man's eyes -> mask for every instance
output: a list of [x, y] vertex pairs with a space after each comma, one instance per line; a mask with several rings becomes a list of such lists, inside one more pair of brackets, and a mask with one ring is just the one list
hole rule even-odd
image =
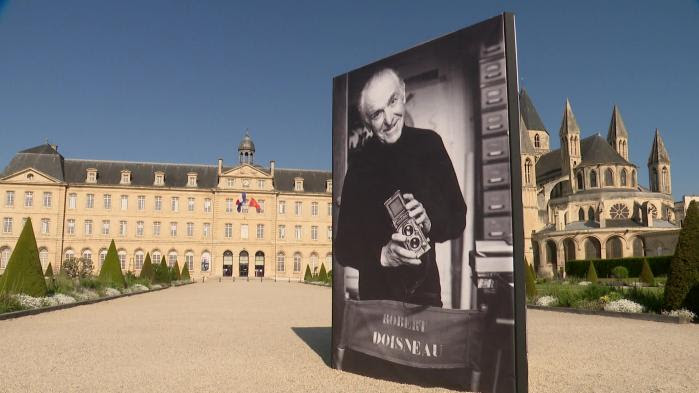
[[381, 112], [379, 111], [374, 113], [370, 116], [372, 120], [376, 120], [381, 116]]

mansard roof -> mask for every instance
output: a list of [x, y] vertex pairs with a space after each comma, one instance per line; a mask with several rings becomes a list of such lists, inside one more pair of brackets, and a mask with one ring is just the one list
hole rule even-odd
[[618, 107], [615, 104], [614, 106], [607, 137], [607, 141], [612, 145], [616, 145], [615, 140], [620, 137], [628, 139], [628, 133], [625, 126]]
[[545, 131], [548, 135], [548, 131], [544, 125], [531, 99], [527, 93], [525, 89], [521, 89], [519, 99], [520, 109], [520, 113], [528, 130], [536, 130]]
[[648, 161], [648, 165], [662, 162], [666, 163], [670, 163], [669, 153], [667, 151], [664, 144], [662, 137], [661, 137], [658, 129], [655, 129], [655, 135], [650, 154]]
[[[616, 164], [636, 166], [629, 162], [616, 152], [601, 135], [596, 134], [580, 140], [580, 145], [582, 160], [578, 165], [582, 166], [600, 164]], [[560, 148], [551, 151], [541, 156], [536, 165], [537, 183], [549, 178], [560, 176], [562, 172], [561, 171], [562, 160]]]
[[64, 180], [63, 172], [64, 158], [58, 152], [54, 146], [48, 144], [44, 144], [20, 151], [16, 154], [5, 168], [0, 177], [8, 176], [28, 168], [33, 168], [60, 181]]
[[295, 169], [294, 169], [285, 169], [279, 168], [275, 170], [274, 176], [275, 190], [293, 192], [295, 183], [294, 179], [299, 177], [304, 179], [303, 187], [305, 192], [321, 193], [326, 192], [326, 181], [332, 179], [332, 173], [329, 171]]

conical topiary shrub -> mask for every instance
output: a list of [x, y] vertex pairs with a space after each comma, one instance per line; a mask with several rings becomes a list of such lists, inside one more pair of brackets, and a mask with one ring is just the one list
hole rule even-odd
[[182, 270], [181, 275], [181, 280], [191, 281], [190, 273], [189, 272], [188, 263], [185, 263]]
[[670, 268], [664, 294], [664, 305], [666, 309], [674, 310], [685, 307], [696, 314], [699, 314], [699, 203], [692, 201], [688, 207], [679, 236], [675, 252], [670, 264]]
[[311, 266], [307, 265], [304, 275], [304, 281], [312, 281], [313, 277], [311, 272], [310, 267]]
[[325, 268], [324, 263], [321, 263], [321, 267], [318, 276], [318, 280], [322, 282], [326, 282], [328, 278], [326, 269]]
[[591, 282], [592, 283], [597, 283], [598, 279], [597, 273], [593, 262], [591, 261], [590, 261], [586, 277], [587, 281]]
[[651, 286], [655, 286], [655, 279], [647, 259], [644, 258], [642, 268], [642, 270], [640, 274], [640, 281], [647, 284]]
[[178, 281], [181, 279], [181, 275], [179, 265], [177, 261], [175, 261], [175, 263], [171, 270], [171, 280], [174, 281]]
[[169, 284], [170, 280], [170, 272], [165, 260], [164, 255], [161, 260], [160, 264], [156, 265], [154, 271], [154, 282], [160, 284]]
[[0, 283], [0, 294], [16, 293], [20, 293], [36, 297], [44, 297], [47, 293], [47, 288], [42, 269], [31, 219], [28, 217], [8, 262]]
[[524, 262], [526, 267], [525, 287], [526, 291], [526, 296], [529, 298], [533, 298], [537, 296], [537, 292], [536, 283], [535, 277], [533, 273], [533, 270], [525, 258]]
[[118, 256], [114, 240], [112, 240], [109, 247], [103, 264], [98, 277], [100, 281], [108, 286], [116, 288], [126, 288], [126, 282], [121, 269], [121, 265]]
[[154, 277], [154, 270], [150, 255], [151, 254], [147, 253], [140, 273], [139, 278], [143, 278], [147, 279], [152, 282]]
[[45, 277], [53, 277], [54, 275], [52, 265], [53, 264], [49, 263], [44, 274]]

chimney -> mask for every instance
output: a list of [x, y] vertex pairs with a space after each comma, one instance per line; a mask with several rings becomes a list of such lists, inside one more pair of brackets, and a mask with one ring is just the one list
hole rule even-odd
[[219, 158], [218, 161], [218, 175], [221, 176], [222, 174], [222, 168], [223, 162], [222, 158]]
[[270, 161], [270, 175], [273, 176], [274, 176], [275, 168], [275, 161], [271, 160], [273, 161]]

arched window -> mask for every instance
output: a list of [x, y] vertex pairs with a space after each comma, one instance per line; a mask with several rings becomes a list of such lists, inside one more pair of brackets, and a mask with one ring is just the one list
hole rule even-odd
[[301, 270], [301, 268], [302, 258], [300, 253], [296, 252], [293, 257], [293, 268], [294, 272], [300, 272]]
[[144, 252], [141, 250], [137, 250], [134, 255], [134, 269], [137, 270], [141, 270], [143, 267], [144, 260], [145, 256]]
[[187, 266], [187, 267], [190, 272], [193, 271], [194, 261], [194, 253], [191, 251], [186, 251], [185, 254], [185, 263]]
[[626, 187], [627, 185], [627, 174], [626, 169], [622, 169], [622, 171], [620, 175], [620, 184], [622, 187]]
[[632, 170], [631, 175], [631, 185], [632, 187], [636, 187], [636, 174], [635, 170]]
[[65, 258], [63, 259], [71, 259], [75, 257], [75, 253], [72, 248], [67, 248], [65, 252]]
[[644, 249], [645, 249], [643, 240], [639, 237], [637, 236], [632, 239], [633, 256], [636, 257], [641, 257], [645, 256], [645, 254]]
[[589, 207], [588, 212], [588, 220], [591, 222], [595, 221], [595, 209], [594, 211], [593, 207]]
[[651, 178], [651, 190], [652, 192], [656, 192], [659, 191], [658, 178], [658, 172], [656, 168], [653, 168]]
[[104, 249], [104, 248], [100, 250], [98, 256], [99, 263], [100, 269], [102, 265], [103, 265], [106, 258], [107, 253], [107, 249]]
[[7, 264], [9, 261], [11, 254], [11, 249], [8, 247], [3, 247], [0, 251], [0, 268], [6, 268]]
[[283, 252], [279, 252], [277, 255], [277, 271], [280, 272], [285, 272], [285, 255]]
[[578, 172], [577, 177], [577, 186], [578, 190], [583, 190], [584, 188], [584, 180], [582, 172]]
[[532, 163], [531, 161], [528, 157], [525, 162], [525, 182], [528, 186], [532, 184], [531, 172], [532, 174]]
[[623, 254], [623, 245], [622, 241], [619, 237], [615, 236], [608, 239], [606, 243], [606, 259], [618, 258], [622, 258]]
[[669, 179], [667, 167], [663, 167], [662, 172], [662, 186], [661, 190], [664, 192], [669, 192]]
[[125, 250], [122, 249], [118, 251], [118, 257], [120, 264], [122, 270], [126, 268], [126, 258], [127, 254]]
[[590, 173], [590, 187], [597, 187], [597, 174], [595, 170], [591, 170]]
[[536, 148], [540, 148], [540, 138], [539, 134], [535, 134], [534, 141], [534, 147]]
[[43, 269], [45, 270], [47, 268], [48, 264], [48, 253], [47, 249], [42, 247], [39, 251], [39, 257], [42, 268]]
[[151, 252], [152, 259], [151, 260], [154, 265], [160, 263], [162, 255], [160, 251], [156, 249]]
[[585, 221], [585, 213], [583, 208], [580, 208], [578, 212], [578, 217], [579, 221]]
[[611, 168], [608, 168], [605, 172], [605, 186], [614, 186], [614, 176], [613, 172]]
[[575, 245], [574, 240], [570, 238], [566, 238], [563, 243], [564, 251], [564, 259], [567, 263], [567, 261], [571, 261], [576, 259]]
[[585, 251], [585, 259], [601, 259], [601, 246], [600, 241], [593, 237], [589, 237], [585, 239], [584, 247]]
[[201, 271], [204, 272], [208, 271], [210, 267], [211, 255], [208, 251], [204, 251], [202, 254], [201, 259]]
[[314, 252], [310, 255], [310, 261], [313, 274], [317, 274], [318, 272], [319, 267], [318, 264], [318, 254]]
[[82, 251], [82, 258], [87, 260], [92, 261], [92, 251], [88, 248], [87, 248]]
[[255, 266], [264, 266], [265, 262], [265, 257], [264, 252], [260, 251], [257, 251], [255, 254]]
[[242, 265], [247, 265], [249, 262], [249, 253], [246, 251], [244, 250], [240, 252], [239, 257], [239, 263]]
[[175, 250], [171, 250], [168, 254], [168, 265], [169, 267], [173, 267], [177, 261], [178, 255], [176, 251]]

